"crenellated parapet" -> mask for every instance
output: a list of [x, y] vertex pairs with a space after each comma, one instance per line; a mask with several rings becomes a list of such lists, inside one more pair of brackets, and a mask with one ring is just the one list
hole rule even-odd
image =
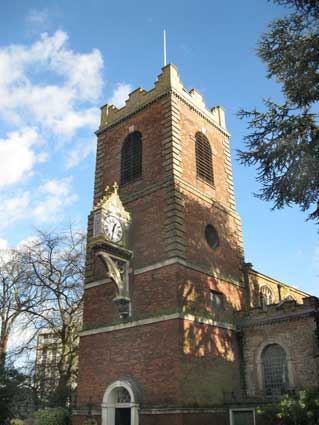
[[97, 133], [111, 126], [134, 113], [138, 110], [145, 108], [149, 104], [170, 92], [173, 92], [183, 100], [202, 114], [225, 132], [226, 128], [224, 109], [220, 106], [215, 106], [209, 109], [206, 105], [202, 95], [197, 90], [193, 89], [187, 91], [184, 87], [180, 79], [177, 69], [174, 65], [170, 64], [162, 68], [162, 72], [155, 83], [154, 88], [148, 91], [140, 87], [130, 93], [125, 105], [121, 109], [111, 104], [107, 104], [101, 107], [101, 118], [100, 127]]
[[267, 325], [284, 321], [301, 319], [310, 316], [315, 317], [318, 310], [318, 298], [313, 296], [304, 297], [302, 304], [298, 304], [295, 300], [283, 300], [278, 303], [269, 305], [263, 308], [259, 307], [252, 308], [244, 311], [238, 311], [236, 314], [238, 322], [237, 323], [240, 328], [254, 327], [256, 326]]

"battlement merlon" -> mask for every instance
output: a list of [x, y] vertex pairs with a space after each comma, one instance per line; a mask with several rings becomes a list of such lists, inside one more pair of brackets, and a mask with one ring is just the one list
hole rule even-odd
[[191, 89], [189, 92], [184, 88], [179, 76], [177, 68], [173, 64], [169, 64], [162, 68], [162, 72], [158, 77], [153, 89], [147, 91], [142, 88], [138, 88], [130, 93], [125, 105], [121, 109], [111, 104], [107, 104], [101, 107], [101, 120], [99, 129], [97, 133], [125, 118], [134, 112], [152, 102], [169, 91], [173, 91], [183, 98], [187, 102], [197, 109], [225, 133], [228, 135], [226, 128], [224, 109], [220, 106], [215, 106], [210, 109], [206, 107], [203, 97], [197, 90]]

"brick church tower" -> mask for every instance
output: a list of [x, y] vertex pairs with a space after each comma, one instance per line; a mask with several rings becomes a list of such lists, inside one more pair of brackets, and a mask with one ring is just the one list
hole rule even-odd
[[245, 282], [242, 272], [243, 252], [240, 220], [235, 207], [228, 133], [226, 129], [224, 111], [219, 105], [208, 110], [201, 95], [195, 90], [185, 91], [174, 65], [166, 65], [150, 92], [139, 87], [130, 94], [125, 106], [119, 109], [112, 105], [102, 106], [100, 127], [97, 133], [98, 138], [93, 210], [89, 217], [83, 329], [81, 333], [78, 393], [74, 424], [84, 424], [88, 415], [92, 415], [97, 424], [109, 425], [212, 424], [228, 424], [228, 413], [224, 403], [225, 395], [240, 390], [242, 383], [239, 364], [241, 357], [233, 312], [244, 308]]

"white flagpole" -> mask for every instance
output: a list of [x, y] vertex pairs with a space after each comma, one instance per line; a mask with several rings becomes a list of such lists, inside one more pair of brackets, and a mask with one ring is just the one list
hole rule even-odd
[[166, 62], [166, 30], [164, 30], [163, 33], [163, 41], [164, 47], [163, 51], [164, 55], [164, 65], [165, 67], [167, 63]]

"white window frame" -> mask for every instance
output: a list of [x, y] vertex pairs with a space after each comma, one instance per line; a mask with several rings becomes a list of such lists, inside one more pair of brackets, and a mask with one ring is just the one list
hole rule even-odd
[[233, 412], [242, 411], [249, 411], [253, 412], [253, 417], [254, 425], [256, 425], [256, 417], [255, 410], [256, 409], [247, 407], [248, 408], [232, 408], [229, 410], [230, 418], [230, 425], [234, 425], [234, 423]]

